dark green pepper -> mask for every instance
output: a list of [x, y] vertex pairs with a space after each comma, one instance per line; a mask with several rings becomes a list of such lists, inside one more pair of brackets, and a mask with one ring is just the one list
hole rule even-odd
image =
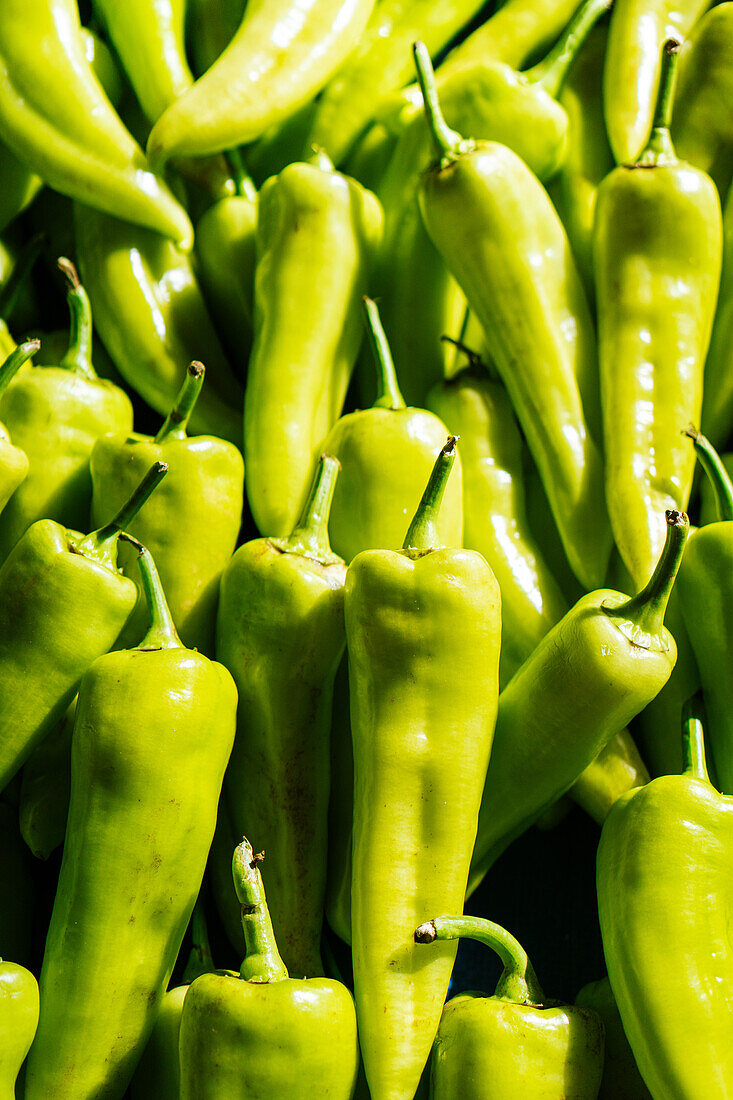
[[29, 167], [14, 155], [4, 142], [0, 142], [0, 232], [4, 231], [7, 226], [31, 203], [44, 183]]
[[651, 1094], [642, 1079], [627, 1038], [609, 980], [605, 978], [586, 984], [578, 993], [575, 1003], [593, 1009], [603, 1021], [605, 1033], [603, 1076], [597, 1100], [652, 1100]]
[[19, 823], [23, 838], [35, 857], [44, 861], [63, 844], [66, 829], [70, 792], [70, 771], [71, 743], [76, 703], [74, 699], [61, 721], [35, 748], [23, 766], [19, 806]]
[[725, 203], [723, 223], [723, 255], [721, 276], [713, 327], [704, 373], [704, 386], [702, 420], [702, 429], [715, 447], [725, 448], [733, 431], [733, 188], [731, 188]]
[[186, 31], [197, 77], [202, 75], [218, 58], [233, 38], [242, 21], [246, 0], [188, 0], [186, 7]]

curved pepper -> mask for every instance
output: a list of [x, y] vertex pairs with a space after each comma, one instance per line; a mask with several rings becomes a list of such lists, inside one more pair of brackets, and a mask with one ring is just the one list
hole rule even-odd
[[[192, 362], [174, 406], [155, 437], [138, 434], [109, 434], [97, 440], [89, 462], [93, 486], [92, 523], [100, 526], [116, 511], [145, 470], [155, 461], [165, 461], [169, 472], [161, 488], [126, 528], [149, 549], [156, 562], [174, 622], [184, 645], [212, 655], [220, 577], [234, 550], [241, 525], [244, 471], [241, 453], [233, 444], [212, 436], [187, 436], [187, 425], [204, 383], [204, 366]], [[144, 602], [137, 601], [141, 614], [134, 614], [125, 629], [121, 643], [135, 644], [145, 629]], [[129, 553], [121, 559], [126, 576], [132, 575], [136, 564]]]
[[10, 958], [29, 966], [35, 946], [33, 939], [36, 891], [31, 857], [18, 829], [18, 815], [15, 808], [0, 801], [0, 958]]
[[32, 973], [16, 963], [0, 958], [0, 1097], [4, 1100], [13, 1100], [16, 1095], [16, 1079], [33, 1040], [39, 1017], [39, 992], [36, 980]]
[[714, 445], [721, 448], [726, 445], [733, 430], [733, 188], [731, 188], [725, 203], [723, 226], [723, 256], [721, 277], [716, 310], [710, 344], [704, 370], [702, 429]]
[[625, 1033], [617, 1005], [607, 977], [587, 984], [578, 993], [575, 1003], [594, 1010], [603, 1022], [605, 1034], [603, 1074], [598, 1100], [648, 1100], [652, 1100], [651, 1094], [642, 1079]]
[[665, 46], [659, 97], [649, 144], [634, 165], [617, 167], [599, 186], [594, 227], [594, 260], [596, 276], [601, 390], [606, 460], [606, 498], [616, 545], [636, 585], [644, 583], [660, 553], [666, 531], [661, 519], [664, 508], [684, 509], [688, 502], [694, 470], [694, 454], [680, 433], [689, 422], [698, 423], [702, 404], [703, 370], [713, 319], [720, 272], [722, 240], [720, 206], [715, 186], [705, 174], [676, 158], [668, 132], [678, 45], [669, 41]]
[[328, 535], [329, 510], [340, 466], [332, 455], [323, 454], [300, 521], [287, 539], [256, 539], [239, 548], [223, 574], [217, 626], [217, 657], [232, 671], [239, 694], [237, 737], [226, 775], [224, 791], [231, 825], [236, 836], [245, 824], [268, 854], [263, 873], [284, 961], [290, 971], [308, 977], [323, 974], [320, 946], [326, 876], [330, 736], [333, 682], [345, 644], [343, 608], [344, 561], [330, 550]]
[[314, 465], [324, 437], [340, 415], [362, 335], [360, 307], [381, 235], [381, 206], [373, 194], [338, 172], [324, 154], [316, 154], [309, 163], [294, 163], [266, 182], [259, 195], [255, 289], [255, 338], [248, 370], [245, 402], [244, 443], [248, 499], [256, 525], [264, 535], [285, 536], [291, 532], [301, 512], [311, 482]]
[[256, 140], [273, 124], [287, 117], [315, 96], [351, 53], [370, 16], [375, 0], [249, 0], [240, 27], [224, 52], [198, 81], [165, 111], [152, 130], [146, 149], [152, 166], [158, 171], [172, 156], [200, 156], [221, 151]]
[[451, 436], [439, 456], [401, 551], [369, 550], [357, 555], [347, 571], [345, 603], [354, 762], [354, 824], [351, 921], [355, 995], [361, 1052], [373, 1100], [412, 1100], [435, 1037], [457, 947], [443, 944], [428, 962], [412, 938], [415, 927], [440, 905], [460, 908], [464, 896], [482, 783], [491, 748], [498, 688], [498, 666], [501, 629], [499, 588], [489, 566], [477, 552], [442, 547], [436, 523], [440, 502], [455, 454], [455, 440]]
[[78, 259], [94, 308], [97, 328], [123, 379], [157, 412], [166, 416], [175, 400], [191, 360], [206, 362], [209, 384], [197, 405], [191, 422], [193, 431], [213, 434], [240, 445], [242, 388], [233, 375], [208, 314], [189, 258], [167, 238], [77, 204], [74, 215]]
[[[73, 740], [71, 805], [63, 858], [41, 973], [41, 1015], [26, 1074], [26, 1100], [100, 1095], [121, 1100], [154, 1024], [200, 886], [214, 830], [217, 802], [234, 735], [237, 690], [225, 668], [180, 644], [150, 555], [141, 547], [141, 573], [151, 617], [151, 627], [138, 649], [105, 654], [88, 669], [80, 686]], [[109, 956], [113, 944], [118, 962]]]
[[733, 1033], [730, 990], [733, 966], [729, 936], [730, 850], [733, 839], [733, 800], [718, 793], [708, 779], [700, 718], [696, 705], [684, 714], [684, 774], [661, 777], [620, 799], [603, 827], [597, 858], [597, 885], [600, 922], [608, 974], [623, 1024], [640, 1072], [652, 1095], [672, 1100], [722, 1100], [730, 1094]]
[[469, 938], [488, 946], [499, 955], [504, 967], [492, 997], [469, 991], [447, 1001], [431, 1053], [430, 1100], [518, 1100], [541, 1094], [544, 1100], [596, 1100], [602, 1076], [604, 1051], [604, 1025], [594, 1010], [546, 1000], [529, 959], [516, 938], [496, 923], [476, 917], [440, 916], [415, 929], [415, 943], [430, 944]]
[[[0, 513], [4, 509], [6, 504], [20, 484], [24, 481], [28, 473], [29, 461], [24, 451], [13, 445], [5, 425], [0, 422]], [[0, 368], [0, 398], [12, 380], [20, 369], [41, 347], [39, 339], [23, 343], [11, 353]]]
[[339, 982], [324, 978], [305, 980], [290, 978], [277, 948], [258, 867], [263, 855], [256, 856], [245, 838], [235, 851], [232, 866], [235, 888], [240, 905], [246, 952], [239, 974], [227, 971], [204, 975], [193, 982], [185, 998], [180, 1032], [181, 1100], [243, 1100], [256, 1096], [260, 1100], [307, 1100], [319, 1094], [338, 1100], [349, 1100], [353, 1095], [359, 1063], [355, 1013], [350, 992]]
[[26, 530], [38, 519], [55, 520], [74, 529], [83, 529], [87, 526], [91, 499], [90, 454], [96, 439], [110, 431], [129, 431], [132, 427], [132, 405], [126, 394], [116, 385], [98, 377], [91, 362], [91, 313], [88, 298], [69, 260], [60, 260], [59, 265], [68, 280], [67, 298], [71, 312], [71, 331], [68, 352], [57, 366], [35, 366], [17, 378], [0, 398], [0, 418], [16, 443], [26, 454], [29, 464], [28, 475], [5, 507], [0, 518], [0, 560], [4, 560]]
[[[414, 48], [424, 99], [438, 159], [422, 176], [420, 202], [427, 230], [466, 295], [470, 307], [483, 328], [498, 371], [505, 384], [543, 481], [570, 564], [581, 582], [589, 587], [603, 582], [612, 543], [603, 494], [599, 438], [596, 352], [592, 321], [566, 235], [546, 192], [522, 161], [506, 147], [496, 143], [466, 142], [442, 120], [427, 52], [418, 42]], [[537, 393], [549, 395], [538, 408]]]
[[187, 214], [160, 179], [149, 170], [143, 154], [108, 101], [86, 57], [76, 0], [5, 0], [0, 31], [0, 123], [4, 140], [11, 150], [57, 191], [169, 236], [188, 249], [192, 245], [193, 233]]
[[709, 0], [615, 0], [610, 23], [603, 77], [604, 111], [610, 144], [619, 165], [637, 162], [652, 127], [664, 44], [669, 39], [677, 40], [684, 39], [709, 4]]
[[667, 515], [667, 543], [647, 587], [631, 599], [619, 592], [603, 589], [584, 596], [550, 631], [501, 693], [492, 756], [484, 787], [469, 888], [473, 889], [496, 859], [516, 837], [522, 834], [544, 809], [566, 791], [615, 733], [628, 724], [661, 689], [675, 665], [676, 642], [663, 624], [665, 610], [685, 544], [690, 522], [684, 513], [669, 511]]

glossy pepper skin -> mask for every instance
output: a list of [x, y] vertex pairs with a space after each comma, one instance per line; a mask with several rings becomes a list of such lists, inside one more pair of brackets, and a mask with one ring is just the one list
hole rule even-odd
[[485, 944], [497, 953], [505, 966], [492, 997], [471, 991], [453, 998], [445, 1005], [432, 1052], [430, 1082], [430, 1100], [454, 1100], [459, 1096], [474, 1100], [596, 1100], [602, 1075], [604, 1048], [604, 1025], [593, 1010], [546, 999], [527, 956], [515, 937], [494, 922], [476, 917], [440, 916], [427, 922], [415, 930], [415, 941], [423, 945], [469, 938]]
[[152, 627], [137, 649], [106, 654], [88, 670], [80, 688], [72, 747], [72, 792], [64, 854], [40, 979], [42, 1009], [37, 1036], [28, 1058], [25, 1098], [122, 1097], [150, 1033], [198, 893], [215, 824], [217, 802], [235, 731], [236, 690], [227, 669], [179, 643], [151, 557], [142, 549], [141, 566]]
[[39, 1018], [39, 998], [38, 983], [32, 973], [16, 963], [0, 958], [0, 1099], [5, 1100], [14, 1100], [16, 1093], [16, 1079], [33, 1040]]
[[604, 589], [586, 594], [548, 634], [520, 668], [500, 696], [492, 757], [483, 793], [469, 889], [473, 889], [503, 850], [573, 783], [613, 735], [630, 722], [667, 682], [677, 657], [675, 641], [662, 622], [689, 528], [687, 515], [671, 511], [667, 513], [668, 536], [662, 556], [647, 586], [631, 600], [620, 592]]
[[600, 923], [609, 977], [625, 1031], [642, 1076], [652, 1095], [677, 1100], [716, 1100], [730, 1095], [732, 1075], [730, 1055], [733, 1032], [731, 997], [731, 956], [728, 922], [730, 891], [729, 849], [733, 840], [733, 801], [717, 792], [707, 776], [701, 721], [694, 707], [685, 714], [684, 774], [664, 776], [622, 798], [609, 815], [602, 832], [597, 859], [597, 884]]
[[166, 110], [154, 127], [146, 147], [151, 164], [157, 171], [174, 155], [199, 156], [218, 152], [256, 140], [272, 125], [287, 117], [317, 94], [352, 51], [369, 18], [375, 0], [249, 0], [239, 27], [228, 47], [199, 80]]
[[97, 328], [122, 378], [157, 412], [166, 416], [182, 384], [187, 364], [193, 360], [205, 362], [209, 381], [190, 423], [193, 431], [214, 434], [237, 444], [241, 442], [242, 389], [233, 374], [209, 316], [189, 258], [166, 238], [77, 203], [74, 214], [75, 235], [80, 268], [94, 308]]
[[359, 1062], [354, 1006], [350, 993], [341, 983], [326, 978], [292, 979], [278, 952], [258, 867], [262, 855], [256, 856], [245, 838], [234, 852], [232, 867], [237, 898], [240, 903], [246, 953], [239, 974], [224, 970], [195, 979], [185, 998], [180, 1034], [181, 1100], [283, 1100], [307, 1100], [316, 1094], [346, 1100], [353, 1096]]
[[[108, 525], [88, 535], [70, 531], [51, 520], [39, 520], [22, 537], [0, 569], [0, 707], [0, 791], [4, 788], [33, 750], [58, 723], [77, 692], [81, 678], [93, 661], [112, 647], [137, 601], [134, 583], [121, 576], [117, 567], [117, 544], [119, 533], [166, 473], [164, 463], [150, 469], [128, 501]], [[18, 691], [18, 670], [22, 670], [24, 691]]]
[[337, 458], [323, 454], [303, 514], [288, 539], [258, 539], [240, 547], [223, 573], [217, 627], [217, 656], [232, 672], [239, 694], [237, 738], [225, 779], [224, 795], [235, 836], [246, 826], [267, 852], [263, 875], [284, 961], [291, 973], [311, 977], [324, 974], [320, 946], [326, 878], [331, 713], [334, 679], [345, 645], [343, 603], [346, 568], [343, 560], [330, 550], [327, 519], [339, 469]]
[[[483, 780], [490, 753], [498, 691], [498, 665], [501, 629], [499, 588], [489, 566], [477, 552], [442, 547], [435, 520], [456, 447], [451, 436], [438, 459], [401, 551], [369, 550], [357, 555], [347, 572], [345, 605], [354, 764], [354, 821], [351, 930], [355, 996], [362, 1056], [372, 1100], [412, 1100], [430, 1052], [455, 959], [456, 945], [442, 944], [428, 962], [412, 937], [415, 929], [439, 904], [461, 909]], [[458, 695], [449, 688], [459, 676], [462, 688]]]
[[362, 335], [360, 309], [381, 235], [382, 212], [378, 199], [355, 181], [336, 172], [328, 158], [319, 152], [307, 163], [294, 163], [266, 182], [259, 194], [255, 288], [255, 337], [248, 371], [245, 400], [244, 445], [249, 505], [260, 532], [268, 536], [287, 536], [301, 514], [322, 440], [340, 415]]
[[[234, 550], [241, 525], [244, 471], [241, 453], [234, 445], [211, 435], [187, 436], [187, 424], [204, 385], [204, 366], [195, 362], [190, 365], [177, 400], [155, 437], [138, 434], [108, 434], [96, 442], [90, 461], [93, 488], [92, 523], [100, 526], [114, 514], [144, 471], [157, 461], [167, 463], [168, 474], [161, 488], [128, 526], [128, 531], [150, 550], [156, 563], [176, 628], [184, 645], [212, 656], [220, 578]], [[138, 608], [122, 637], [133, 646], [145, 630], [144, 600], [138, 600]], [[127, 576], [137, 576], [136, 560], [129, 552], [122, 561]]]
[[642, 1080], [627, 1038], [609, 980], [605, 978], [589, 983], [578, 992], [575, 1003], [594, 1010], [603, 1022], [605, 1034], [603, 1073], [598, 1100], [617, 1100], [622, 1097], [626, 1100], [651, 1100], [651, 1094]]
[[[415, 54], [438, 159], [422, 176], [420, 203], [427, 230], [466, 295], [470, 308], [484, 329], [498, 371], [503, 380], [539, 470], [570, 563], [579, 580], [589, 588], [602, 583], [610, 552], [611, 539], [603, 495], [594, 332], [584, 293], [563, 227], [544, 189], [520, 159], [505, 146], [496, 143], [466, 142], [443, 121], [425, 48], [416, 43]], [[538, 392], [553, 394], [540, 411], [535, 398]]]
[[730, 189], [725, 203], [723, 223], [723, 258], [717, 308], [704, 373], [704, 390], [702, 420], [702, 429], [714, 446], [722, 448], [727, 444], [733, 428], [733, 189]]
[[657, 90], [662, 68], [661, 61], [664, 43], [669, 39], [684, 40], [708, 4], [708, 0], [616, 0], [611, 18], [604, 69], [604, 110], [609, 141], [618, 165], [634, 163], [643, 149], [653, 123]]
[[0, 95], [0, 126], [7, 145], [55, 190], [173, 238], [185, 248], [192, 246], [193, 234], [189, 217], [162, 181], [150, 171], [144, 156], [105, 95], [85, 55], [77, 4], [72, 0], [6, 0], [0, 32], [0, 70], [4, 73]]
[[661, 518], [665, 508], [686, 508], [694, 474], [694, 453], [681, 433], [688, 422], [699, 422], [702, 399], [702, 375], [712, 325], [720, 271], [722, 243], [720, 205], [714, 184], [705, 174], [676, 158], [668, 130], [678, 44], [667, 43], [654, 125], [648, 145], [635, 164], [616, 168], [599, 186], [594, 227], [594, 247], [599, 335], [599, 355], [606, 463], [606, 498], [616, 545], [636, 585], [644, 583], [660, 553], [666, 532]]
[[[0, 423], [0, 514], [17, 488], [25, 479], [28, 473], [29, 465], [28, 457], [23, 450], [13, 445], [8, 432], [4, 425]], [[40, 340], [26, 342], [11, 353], [0, 368], [0, 396], [5, 391], [17, 372], [40, 347]]]
[[29, 461], [28, 475], [5, 507], [0, 518], [0, 560], [4, 560], [26, 530], [38, 519], [54, 520], [76, 530], [87, 527], [91, 497], [89, 456], [96, 439], [110, 431], [127, 431], [132, 429], [132, 405], [126, 394], [116, 385], [98, 377], [91, 362], [91, 318], [88, 298], [71, 264], [64, 260], [58, 262], [68, 279], [68, 301], [72, 316], [70, 344], [67, 353], [57, 366], [36, 365], [16, 378], [0, 399], [0, 417], [17, 446], [23, 450]]

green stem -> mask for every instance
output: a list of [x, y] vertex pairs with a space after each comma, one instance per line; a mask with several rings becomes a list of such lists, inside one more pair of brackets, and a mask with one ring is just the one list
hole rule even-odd
[[651, 167], [678, 163], [669, 130], [672, 112], [678, 60], [680, 45], [675, 39], [668, 39], [663, 46], [660, 78], [651, 132], [646, 146], [635, 164], [639, 167]]
[[212, 972], [215, 970], [202, 898], [200, 894], [194, 906], [191, 923], [192, 947], [182, 978], [182, 984], [187, 985], [203, 974]]
[[62, 257], [56, 263], [65, 276], [68, 284], [67, 299], [71, 315], [69, 348], [58, 365], [62, 368], [95, 380], [97, 376], [92, 363], [92, 323], [91, 308], [88, 296], [80, 282], [76, 269], [70, 260]]
[[127, 533], [120, 533], [120, 538], [136, 547], [138, 551], [138, 564], [143, 592], [150, 618], [150, 627], [136, 649], [148, 651], [167, 649], [180, 649], [184, 648], [177, 633], [154, 560], [148, 549]]
[[520, 1004], [544, 1005], [545, 997], [526, 953], [517, 939], [501, 926], [489, 920], [472, 916], [441, 916], [423, 924], [415, 932], [415, 941], [419, 943], [431, 943], [437, 941], [450, 941], [462, 938], [472, 939], [491, 948], [501, 959], [504, 969], [496, 988], [494, 996]]
[[458, 436], [450, 436], [437, 457], [427, 486], [408, 529], [402, 549], [420, 554], [441, 548], [441, 544], [437, 526], [441, 504], [449, 476], [455, 460]]
[[254, 183], [245, 166], [241, 151], [237, 148], [225, 152], [225, 158], [229, 165], [234, 183], [237, 197], [246, 198], [253, 202], [257, 201], [257, 191]]
[[417, 72], [418, 81], [423, 99], [427, 122], [437, 158], [441, 164], [453, 161], [473, 144], [465, 142], [461, 135], [447, 125], [440, 106], [430, 54], [425, 44], [417, 40], [413, 45], [413, 55]]
[[197, 361], [192, 361], [189, 366], [173, 407], [164, 421], [155, 438], [154, 443], [160, 444], [171, 438], [182, 439], [186, 438], [187, 425], [199, 397], [204, 382], [205, 370], [204, 365]]
[[41, 345], [40, 340], [35, 339], [26, 342], [15, 348], [0, 367], [0, 396], [4, 393], [19, 370], [39, 349]]
[[148, 470], [129, 498], [109, 523], [85, 536], [77, 537], [70, 535], [69, 540], [76, 552], [104, 564], [113, 571], [117, 571], [117, 540], [120, 534], [136, 515], [168, 471], [168, 465], [163, 462], [156, 462]]
[[541, 84], [544, 90], [553, 97], [557, 97], [569, 69], [591, 30], [602, 16], [610, 9], [613, 0], [585, 0], [576, 11], [559, 40], [543, 60], [523, 74], [532, 83]]
[[285, 538], [273, 538], [268, 540], [282, 552], [297, 554], [319, 562], [325, 565], [343, 561], [331, 551], [328, 530], [330, 512], [337, 479], [341, 466], [339, 460], [331, 454], [324, 453], [320, 457], [308, 497], [298, 522], [291, 535]]
[[689, 520], [686, 513], [670, 509], [665, 512], [667, 527], [665, 544], [656, 567], [647, 585], [635, 596], [615, 607], [603, 607], [609, 617], [619, 620], [618, 626], [633, 643], [647, 649], [668, 649], [663, 637], [664, 618], [668, 602], [682, 557], [689, 530]]
[[699, 780], [710, 783], [706, 761], [703, 720], [704, 713], [701, 695], [699, 692], [684, 703], [682, 711], [682, 739], [683, 773]]
[[707, 438], [691, 424], [683, 433], [693, 440], [697, 457], [712, 487], [715, 498], [717, 515], [720, 521], [728, 522], [733, 520], [733, 483], [717, 452]]
[[41, 252], [46, 241], [45, 234], [38, 234], [28, 241], [19, 254], [10, 275], [0, 291], [0, 318], [7, 321], [11, 316], [21, 291], [29, 277], [33, 267]]
[[259, 984], [274, 983], [288, 978], [288, 972], [279, 954], [266, 901], [264, 888], [258, 865], [264, 858], [263, 854], [256, 855], [247, 839], [243, 838], [234, 853], [232, 867], [235, 889], [241, 908], [241, 917], [246, 953], [240, 969], [240, 977], [246, 981]]
[[[466, 371], [479, 376], [486, 376], [486, 368], [480, 353], [469, 347], [461, 340], [452, 337], [446, 334], [442, 334], [440, 338], [443, 342], [449, 343], [465, 355], [468, 361], [467, 367], [459, 373], [465, 376]], [[458, 377], [458, 374], [452, 377]]]
[[307, 160], [308, 164], [328, 173], [334, 173], [336, 169], [334, 163], [323, 148], [313, 144], [311, 156]]
[[406, 404], [398, 385], [394, 363], [389, 345], [379, 314], [377, 302], [364, 296], [363, 301], [368, 338], [377, 371], [377, 381], [378, 395], [373, 405], [374, 408], [404, 409]]

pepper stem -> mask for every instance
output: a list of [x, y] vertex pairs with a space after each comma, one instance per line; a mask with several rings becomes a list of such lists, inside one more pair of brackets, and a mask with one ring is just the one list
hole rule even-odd
[[192, 948], [182, 978], [182, 985], [190, 984], [198, 977], [206, 973], [210, 973], [215, 969], [210, 944], [204, 908], [200, 894], [194, 906], [191, 923]]
[[641, 167], [649, 167], [678, 163], [669, 130], [672, 112], [680, 43], [673, 39], [668, 39], [663, 46], [660, 78], [651, 131], [647, 144], [635, 164]]
[[328, 532], [328, 525], [331, 507], [337, 479], [341, 466], [339, 460], [333, 455], [324, 452], [320, 457], [307, 500], [298, 522], [290, 536], [285, 538], [271, 538], [269, 542], [283, 552], [297, 554], [325, 565], [339, 562], [343, 560], [331, 550]]
[[699, 780], [710, 783], [706, 761], [703, 720], [704, 710], [701, 693], [698, 693], [684, 703], [682, 711], [682, 739], [683, 773]]
[[717, 513], [719, 520], [724, 522], [733, 521], [733, 483], [719, 455], [707, 438], [690, 424], [683, 433], [693, 441], [697, 457], [712, 487], [714, 493]]
[[467, 144], [459, 133], [448, 126], [441, 109], [436, 86], [434, 71], [428, 49], [423, 42], [417, 41], [413, 43], [413, 55], [417, 72], [417, 77], [423, 99], [427, 122], [437, 159], [441, 163], [454, 161], [466, 148]]
[[118, 536], [138, 549], [138, 564], [143, 592], [150, 618], [150, 627], [136, 648], [144, 651], [184, 648], [177, 633], [154, 560], [148, 549], [137, 540], [124, 531]]
[[79, 536], [69, 533], [69, 541], [74, 550], [84, 556], [97, 561], [113, 571], [117, 571], [117, 540], [123, 530], [135, 516], [168, 471], [168, 464], [156, 461], [149, 469], [128, 500], [108, 524], [84, 536]]
[[613, 0], [586, 0], [576, 10], [561, 37], [543, 60], [525, 72], [524, 76], [532, 83], [541, 84], [544, 90], [553, 97], [557, 97], [569, 69], [593, 27], [605, 13], [611, 8]]
[[256, 855], [247, 839], [243, 838], [233, 854], [232, 868], [235, 890], [241, 906], [241, 918], [245, 941], [246, 954], [240, 969], [240, 977], [245, 981], [260, 984], [274, 983], [288, 978], [289, 974], [279, 954], [265, 897], [264, 887], [258, 865], [264, 858], [264, 852]]
[[224, 154], [229, 166], [234, 184], [236, 197], [242, 197], [254, 202], [257, 198], [257, 191], [254, 183], [245, 166], [243, 158], [239, 149], [235, 147]]
[[440, 338], [443, 342], [450, 344], [467, 357], [468, 363], [464, 371], [468, 371], [478, 375], [485, 376], [487, 372], [484, 362], [480, 353], [466, 345], [461, 339], [454, 338], [446, 334], [442, 334]]
[[403, 545], [404, 550], [422, 553], [438, 549], [443, 545], [440, 541], [437, 524], [441, 505], [448, 479], [455, 460], [456, 452], [456, 444], [459, 437], [451, 435], [437, 457], [426, 488], [407, 532]]
[[500, 925], [486, 919], [472, 916], [441, 916], [425, 923], [415, 931], [414, 938], [417, 943], [431, 943], [437, 941], [450, 941], [462, 938], [472, 939], [491, 948], [501, 959], [504, 969], [496, 987], [494, 996], [520, 1004], [543, 1005], [545, 1001], [544, 994], [526, 953], [516, 938]]
[[374, 300], [365, 296], [362, 300], [364, 307], [367, 332], [372, 353], [377, 370], [378, 397], [372, 406], [376, 408], [403, 409], [407, 406], [398, 385], [394, 363], [386, 334], [382, 325], [377, 304]]
[[62, 368], [95, 380], [97, 376], [92, 363], [91, 353], [92, 349], [92, 320], [90, 300], [80, 281], [75, 267], [66, 257], [58, 258], [57, 265], [67, 279], [67, 299], [71, 315], [69, 348], [58, 365]]
[[603, 607], [604, 612], [611, 617], [619, 620], [619, 627], [629, 640], [643, 648], [667, 649], [663, 636], [664, 617], [671, 592], [682, 557], [689, 530], [689, 520], [686, 513], [670, 509], [665, 512], [667, 527], [665, 544], [656, 567], [647, 585], [635, 596], [615, 607]]
[[19, 370], [39, 349], [41, 345], [40, 340], [35, 339], [26, 342], [15, 348], [0, 367], [0, 396], [4, 393]]
[[44, 234], [37, 234], [24, 246], [19, 255], [7, 280], [0, 291], [0, 318], [7, 321], [11, 316], [21, 290], [29, 277], [30, 273], [44, 246], [46, 239]]
[[202, 363], [195, 361], [191, 361], [173, 407], [164, 421], [155, 438], [155, 443], [160, 444], [171, 438], [182, 439], [186, 437], [188, 422], [198, 400], [205, 379], [205, 369]]

